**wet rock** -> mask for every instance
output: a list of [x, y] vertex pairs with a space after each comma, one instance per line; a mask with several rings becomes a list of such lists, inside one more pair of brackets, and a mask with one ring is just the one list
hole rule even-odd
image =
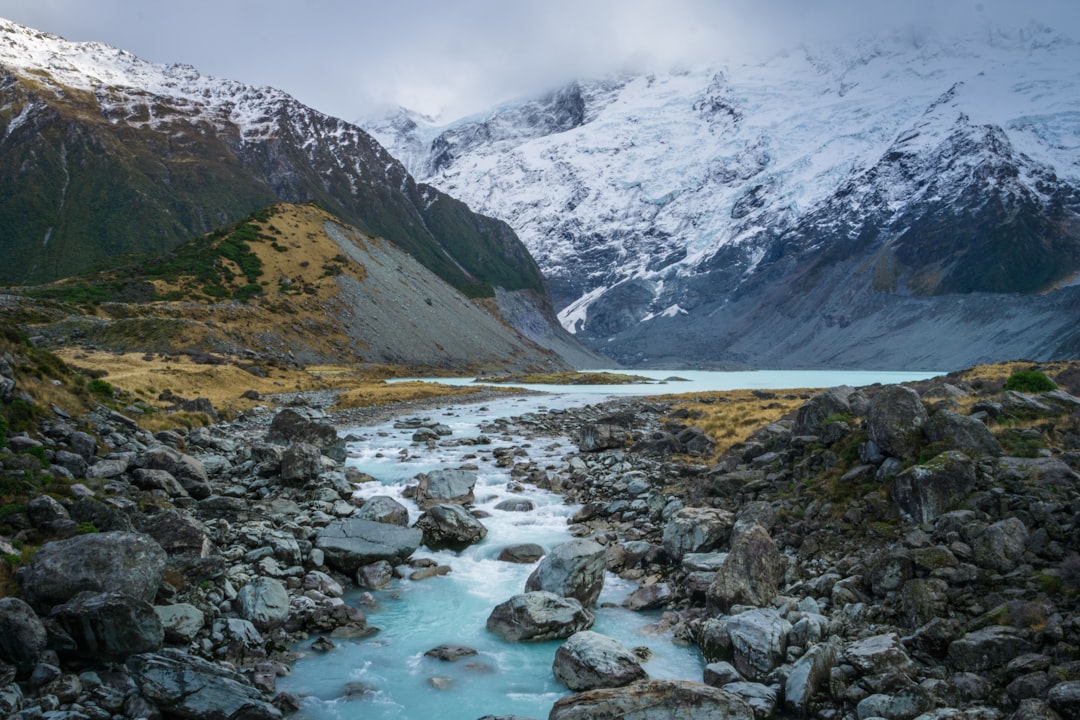
[[524, 543], [508, 546], [502, 549], [498, 557], [500, 561], [524, 564], [530, 564], [539, 560], [544, 554], [544, 549], [540, 545], [532, 543]]
[[663, 582], [645, 585], [635, 590], [623, 600], [622, 606], [630, 610], [638, 611], [658, 609], [668, 604], [674, 596], [670, 586]]
[[735, 605], [740, 604], [759, 606], [767, 605], [775, 596], [786, 569], [786, 562], [773, 540], [761, 526], [755, 525], [735, 539], [729, 552], [707, 591], [707, 600], [710, 607], [725, 612]]
[[616, 640], [591, 631], [581, 631], [571, 636], [556, 652], [552, 668], [555, 678], [570, 690], [577, 691], [623, 686], [648, 677], [637, 657]]
[[976, 472], [974, 462], [966, 455], [957, 451], [948, 451], [942, 453], [923, 465], [913, 466], [894, 477], [890, 493], [899, 510], [909, 515], [917, 522], [928, 522], [953, 509], [972, 491], [976, 484]]
[[430, 507], [415, 523], [414, 528], [421, 530], [423, 534], [423, 544], [433, 550], [448, 549], [459, 551], [482, 540], [487, 534], [487, 528], [460, 505], [439, 504]]
[[530, 500], [526, 498], [509, 498], [498, 503], [495, 507], [496, 510], [511, 512], [529, 512], [535, 509], [535, 504]]
[[423, 532], [415, 528], [405, 528], [367, 520], [350, 518], [331, 522], [316, 534], [315, 547], [323, 551], [327, 563], [338, 570], [351, 576], [362, 566], [382, 560], [397, 564], [412, 555], [423, 540]]
[[473, 502], [474, 498], [473, 492], [477, 479], [477, 474], [473, 470], [453, 469], [437, 469], [417, 477], [419, 483], [416, 490], [415, 500], [420, 507], [425, 510], [437, 504], [455, 504], [459, 505]]
[[158, 654], [139, 654], [128, 659], [127, 668], [141, 694], [171, 715], [184, 718], [203, 719], [224, 718], [230, 720], [278, 720], [283, 715], [240, 675], [221, 666], [176, 650], [167, 649]]
[[736, 518], [730, 511], [708, 508], [686, 507], [675, 512], [668, 520], [663, 532], [663, 545], [665, 550], [672, 559], [677, 561], [687, 554], [711, 552], [726, 547]]
[[448, 662], [453, 662], [465, 657], [477, 655], [477, 651], [470, 647], [462, 645], [450, 644], [442, 644], [425, 652], [425, 656]]
[[390, 496], [375, 495], [367, 499], [364, 504], [353, 516], [355, 518], [390, 524], [405, 527], [409, 525], [409, 513], [407, 508]]
[[389, 562], [385, 561], [379, 561], [364, 566], [358, 569], [356, 578], [359, 587], [369, 590], [376, 590], [381, 589], [387, 586], [392, 582], [394, 575], [393, 568]]
[[588, 691], [559, 699], [554, 705], [549, 715], [549, 720], [595, 720], [599, 718], [618, 718], [622, 720], [670, 720], [674, 718], [692, 718], [696, 720], [754, 720], [753, 710], [744, 700], [731, 693], [702, 684], [684, 681], [652, 680], [635, 683], [621, 688], [608, 688]]
[[34, 555], [28, 566], [21, 570], [18, 576], [27, 602], [40, 611], [68, 600], [81, 591], [120, 592], [145, 601], [153, 600], [165, 572], [167, 556], [158, 543], [146, 535], [131, 533], [107, 532], [82, 535], [63, 540], [46, 543]]
[[21, 674], [28, 674], [47, 646], [47, 635], [45, 627], [32, 608], [21, 599], [10, 597], [0, 599], [0, 659], [16, 667]]
[[535, 591], [516, 595], [495, 607], [487, 620], [487, 629], [510, 642], [527, 641], [541, 641], [566, 638], [577, 632], [590, 628], [594, 621], [593, 615], [574, 598], [561, 596], [545, 591]]
[[866, 416], [867, 432], [870, 440], [876, 443], [883, 453], [890, 456], [903, 459], [913, 457], [922, 442], [922, 429], [928, 420], [928, 414], [917, 392], [909, 387], [898, 385], [887, 385], [880, 389], [871, 401]]
[[121, 593], [104, 593], [82, 592], [64, 604], [55, 607], [50, 615], [76, 644], [78, 654], [87, 658], [122, 660], [131, 655], [159, 649], [164, 641], [164, 632], [160, 621], [152, 606], [146, 601]]
[[566, 597], [576, 598], [585, 608], [594, 606], [602, 590], [606, 565], [606, 549], [592, 540], [576, 539], [556, 546], [543, 559], [526, 581], [526, 591], [544, 590]]
[[283, 623], [289, 614], [289, 595], [282, 583], [275, 579], [266, 577], [257, 577], [242, 587], [238, 593], [236, 601], [237, 612], [262, 631]]

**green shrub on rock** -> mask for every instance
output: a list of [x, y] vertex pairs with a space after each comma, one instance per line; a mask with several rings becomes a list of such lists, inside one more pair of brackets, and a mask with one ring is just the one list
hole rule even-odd
[[1008, 391], [1015, 391], [1029, 393], [1047, 392], [1056, 389], [1056, 384], [1043, 372], [1035, 370], [1018, 370], [1011, 375], [1006, 382], [1004, 389]]

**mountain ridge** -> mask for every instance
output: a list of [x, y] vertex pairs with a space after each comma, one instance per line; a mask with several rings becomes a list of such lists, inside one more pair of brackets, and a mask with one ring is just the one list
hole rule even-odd
[[[554, 93], [439, 128], [393, 118], [365, 125], [394, 153], [401, 149], [418, 176], [496, 217], [509, 219], [548, 277], [564, 327], [625, 364], [651, 363], [655, 355], [634, 345], [663, 347], [690, 339], [697, 349], [684, 362], [798, 366], [836, 363], [837, 354], [775, 353], [799, 322], [824, 328], [838, 316], [907, 308], [908, 315], [881, 327], [909, 327], [903, 345], [921, 345], [918, 326], [928, 339], [937, 336], [931, 320], [967, 293], [989, 293], [1005, 312], [1009, 293], [1048, 293], [1074, 282], [1080, 272], [1080, 147], [1074, 141], [1080, 130], [1080, 44], [1035, 26], [956, 42], [928, 36], [895, 35], [819, 51], [807, 48], [754, 65], [702, 67], [670, 74], [628, 75], [576, 83]], [[780, 335], [770, 337], [719, 310], [730, 302], [755, 315], [800, 305], [800, 297], [828, 279], [835, 293], [817, 293], [813, 313], [790, 311]], [[972, 344], [970, 356], [945, 353], [961, 365], [1001, 359], [982, 337], [993, 335], [995, 319], [982, 312], [960, 335]], [[835, 338], [855, 366], [871, 357], [858, 348], [881, 335], [869, 331]], [[547, 132], [563, 101], [576, 96], [584, 100], [580, 123]], [[926, 362], [925, 352], [907, 352], [894, 343], [873, 356], [893, 355], [896, 363]], [[1047, 322], [1041, 348], [1067, 323]], [[430, 137], [426, 167], [416, 151]], [[875, 281], [864, 288], [857, 278], [869, 270]], [[1024, 353], [1024, 347], [1006, 343], [999, 351]], [[1044, 304], [1054, 319], [1057, 300]], [[908, 295], [930, 298], [910, 304]]]

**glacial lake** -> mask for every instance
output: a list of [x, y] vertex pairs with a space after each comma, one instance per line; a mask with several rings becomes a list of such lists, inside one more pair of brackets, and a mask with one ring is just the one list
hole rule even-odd
[[[378, 479], [357, 487], [357, 496], [390, 495], [410, 509], [410, 524], [420, 516], [416, 504], [401, 495], [418, 473], [470, 463], [479, 467], [474, 508], [486, 512], [487, 538], [461, 552], [418, 550], [414, 557], [430, 558], [453, 569], [448, 575], [420, 581], [397, 579], [389, 588], [372, 593], [376, 606], [365, 608], [370, 623], [381, 631], [362, 640], [334, 639], [335, 649], [323, 654], [310, 649], [312, 638], [295, 647], [303, 655], [277, 686], [304, 698], [301, 711], [295, 716], [307, 720], [474, 720], [488, 714], [546, 718], [554, 701], [569, 692], [555, 680], [550, 666], [561, 642], [507, 643], [486, 630], [485, 622], [493, 607], [521, 591], [534, 567], [497, 561], [498, 552], [509, 543], [535, 542], [547, 549], [571, 539], [566, 523], [579, 506], [566, 504], [558, 495], [526, 485], [523, 492], [510, 492], [510, 470], [496, 465], [493, 449], [523, 446], [538, 467], [561, 467], [575, 447], [568, 438], [529, 437], [529, 415], [599, 401], [611, 395], [646, 395], [736, 389], [788, 389], [912, 381], [932, 377], [934, 373], [811, 371], [705, 372], [699, 371], [643, 371], [635, 373], [655, 379], [657, 384], [605, 386], [525, 386], [551, 394], [499, 397], [480, 404], [454, 404], [421, 413], [452, 428], [451, 440], [486, 434], [492, 444], [427, 447], [411, 441], [412, 430], [392, 427], [394, 423], [339, 429], [341, 436], [350, 436], [348, 464]], [[608, 574], [593, 630], [615, 638], [628, 647], [648, 647], [654, 657], [643, 665], [652, 678], [701, 681], [704, 664], [696, 647], [677, 646], [669, 636], [649, 628], [660, 618], [660, 612], [629, 612], [618, 605], [636, 586]], [[426, 651], [443, 643], [465, 644], [478, 652], [451, 664], [424, 656]], [[495, 505], [509, 497], [530, 499], [536, 508], [530, 512], [501, 511]], [[509, 434], [492, 432], [489, 423], [498, 418], [518, 418]], [[456, 385], [473, 384], [469, 378], [437, 380]], [[346, 594], [346, 602], [360, 604], [358, 590]], [[658, 382], [673, 376], [686, 378], [686, 382]]]

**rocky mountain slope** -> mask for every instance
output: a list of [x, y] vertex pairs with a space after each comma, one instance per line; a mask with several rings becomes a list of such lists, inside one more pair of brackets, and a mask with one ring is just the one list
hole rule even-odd
[[548, 276], [563, 325], [624, 364], [737, 363], [771, 366], [950, 367], [1008, 357], [1075, 357], [1080, 350], [1073, 326], [1080, 299], [1075, 283], [1080, 266], [1080, 94], [1080, 45], [1043, 27], [957, 39], [906, 33], [829, 49], [802, 48], [758, 64], [732, 64], [667, 74], [615, 77], [576, 83], [544, 97], [518, 102], [442, 127], [406, 112], [365, 124], [418, 177], [513, 225]]
[[[203, 76], [190, 66], [157, 66], [100, 43], [73, 43], [0, 19], [0, 251], [17, 261], [0, 268], [0, 283], [33, 283], [65, 277], [109, 263], [122, 252], [164, 252], [197, 234], [207, 232], [276, 201], [315, 202], [369, 236], [386, 238], [470, 297], [508, 298], [510, 312], [532, 318], [525, 330], [588, 358], [575, 342], [557, 331], [542, 276], [529, 254], [506, 224], [474, 213], [462, 203], [414, 179], [361, 128], [310, 109], [280, 91]], [[538, 320], [545, 326], [540, 333], [531, 327]]]
[[364, 234], [314, 205], [279, 204], [254, 214], [238, 224], [183, 245], [169, 255], [141, 259], [116, 269], [27, 290], [27, 295], [41, 303], [60, 303], [59, 309], [46, 305], [47, 322], [35, 322], [32, 332], [54, 346], [90, 345], [121, 351], [170, 353], [195, 351], [268, 358], [288, 365], [345, 362], [382, 364], [464, 371], [485, 368], [566, 368], [561, 356], [532, 342], [432, 273], [414, 258], [387, 241]]

